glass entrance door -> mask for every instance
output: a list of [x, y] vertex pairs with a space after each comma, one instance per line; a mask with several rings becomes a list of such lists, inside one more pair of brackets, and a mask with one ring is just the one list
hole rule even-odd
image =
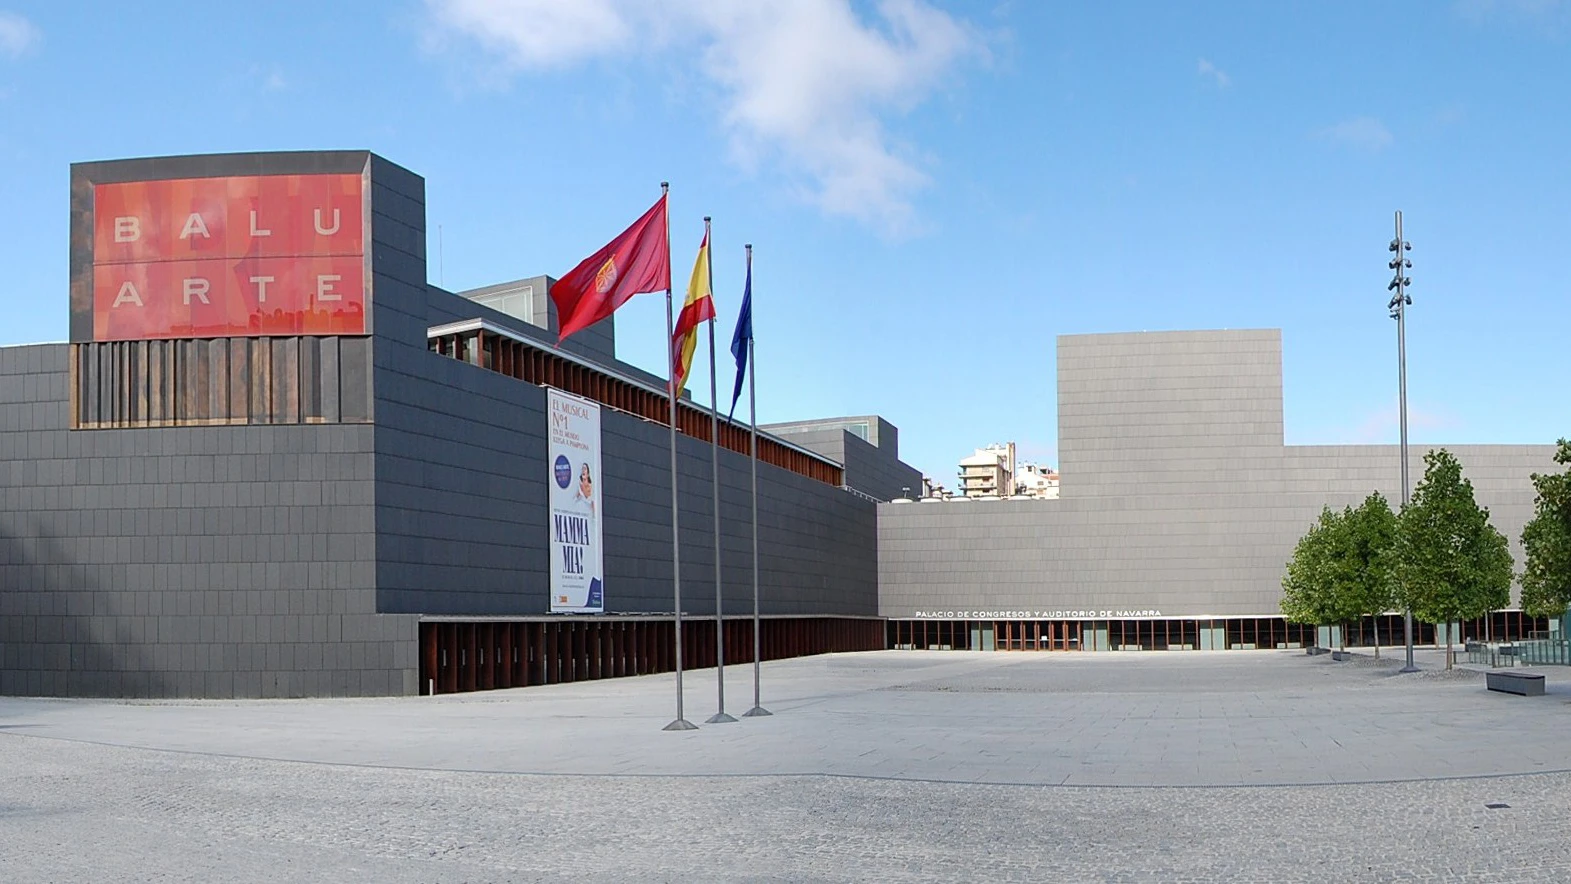
[[970, 626], [970, 650], [996, 651], [996, 644], [994, 624], [990, 622], [973, 622]]

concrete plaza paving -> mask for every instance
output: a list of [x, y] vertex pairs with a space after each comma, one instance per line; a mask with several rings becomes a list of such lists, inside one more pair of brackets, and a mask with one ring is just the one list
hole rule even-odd
[[[777, 715], [673, 734], [660, 729], [673, 715], [672, 675], [432, 698], [229, 702], [113, 702], [0, 699], [0, 881], [84, 880], [543, 880], [1333, 880], [1571, 880], [1571, 671], [1547, 668], [1548, 696], [1525, 698], [1488, 693], [1478, 672], [1439, 673], [1434, 652], [1420, 654], [1427, 671], [1400, 676], [1395, 658], [1338, 663], [1288, 652], [1049, 653], [879, 652], [767, 663], [764, 702]], [[686, 717], [700, 723], [715, 710], [714, 670], [688, 673]], [[728, 710], [737, 715], [751, 704], [751, 667], [728, 668]]]

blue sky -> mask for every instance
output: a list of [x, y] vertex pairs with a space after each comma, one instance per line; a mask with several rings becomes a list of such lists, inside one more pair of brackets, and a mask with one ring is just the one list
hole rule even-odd
[[[1571, 432], [1566, 360], [1571, 324], [1565, 262], [1571, 227], [1571, 0], [1167, 3], [707, 2], [703, 0], [457, 0], [252, 4], [72, 4], [0, 0], [0, 260], [7, 313], [0, 344], [65, 338], [69, 162], [134, 156], [267, 149], [370, 148], [426, 177], [432, 279], [454, 290], [537, 273], [560, 275], [632, 221], [671, 180], [675, 277], [685, 278], [707, 214], [715, 216], [715, 276], [722, 342], [729, 338], [742, 283], [742, 243], [754, 242], [761, 420], [878, 412], [900, 427], [904, 459], [952, 485], [955, 462], [976, 446], [1014, 438], [1027, 456], [1056, 463], [1054, 339], [1057, 334], [1193, 328], [1283, 328], [1288, 443], [1395, 441], [1395, 328], [1384, 312], [1393, 209], [1403, 209], [1414, 265], [1409, 333], [1410, 415], [1415, 442], [1548, 443]], [[620, 356], [663, 371], [663, 299], [645, 295], [618, 315]]]

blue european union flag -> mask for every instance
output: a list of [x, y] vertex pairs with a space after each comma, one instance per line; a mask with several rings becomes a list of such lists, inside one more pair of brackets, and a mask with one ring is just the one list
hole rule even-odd
[[747, 270], [745, 288], [737, 323], [730, 349], [736, 360], [737, 369], [732, 402], [728, 418], [734, 417], [735, 408], [741, 392], [747, 368], [749, 349], [752, 345], [753, 336], [751, 316], [751, 268], [750, 261]]

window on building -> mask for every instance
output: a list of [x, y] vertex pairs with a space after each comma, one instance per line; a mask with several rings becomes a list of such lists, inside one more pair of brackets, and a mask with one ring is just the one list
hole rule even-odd
[[533, 322], [533, 285], [527, 285], [519, 288], [506, 290], [473, 298], [475, 302], [513, 317], [529, 322]]

